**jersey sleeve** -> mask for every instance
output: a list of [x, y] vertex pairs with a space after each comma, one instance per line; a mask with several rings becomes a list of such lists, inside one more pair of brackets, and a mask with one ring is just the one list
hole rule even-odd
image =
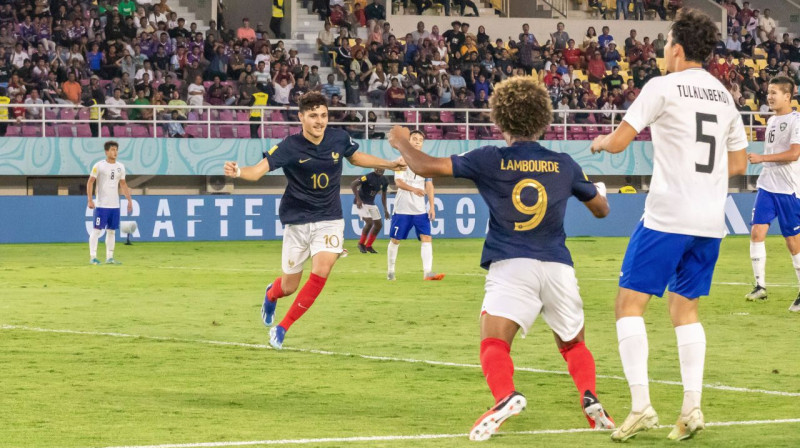
[[345, 147], [342, 152], [344, 158], [348, 158], [352, 156], [359, 148], [359, 144], [345, 131], [343, 131], [343, 138]]
[[488, 169], [491, 165], [489, 159], [488, 152], [486, 147], [482, 147], [464, 153], [451, 156], [452, 168], [454, 177], [470, 179], [474, 181], [477, 179], [482, 171]]
[[125, 180], [126, 178], [126, 169], [124, 165], [121, 165], [120, 168], [121, 169], [120, 176], [120, 180]]
[[795, 113], [793, 117], [790, 134], [790, 145], [800, 144], [800, 113]]
[[733, 119], [728, 134], [728, 138], [726, 144], [728, 152], [737, 151], [748, 148], [748, 143], [747, 136], [742, 118], [738, 113]]
[[622, 119], [631, 126], [639, 133], [656, 120], [663, 109], [665, 104], [665, 94], [663, 87], [659, 87], [660, 81], [657, 77], [645, 84], [637, 98], [631, 105]]
[[90, 177], [97, 178], [98, 176], [98, 168], [99, 162], [94, 164], [90, 171]]
[[573, 195], [582, 202], [586, 202], [594, 198], [598, 193], [597, 189], [593, 183], [589, 181], [587, 177], [578, 163], [568, 156], [573, 168], [573, 176], [571, 190]]
[[291, 159], [291, 146], [289, 138], [287, 138], [271, 148], [266, 152], [264, 153], [264, 157], [269, 161], [269, 170], [272, 171], [276, 170], [290, 163]]

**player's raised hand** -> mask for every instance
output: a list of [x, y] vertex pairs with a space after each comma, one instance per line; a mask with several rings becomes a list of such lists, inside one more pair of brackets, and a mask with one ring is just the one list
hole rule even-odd
[[401, 126], [393, 126], [389, 133], [388, 138], [389, 144], [396, 149], [401, 141], [407, 141], [410, 137], [410, 131], [408, 128]]
[[763, 156], [759, 154], [752, 153], [748, 153], [747, 158], [748, 156], [748, 161], [752, 164], [758, 164], [763, 162]]
[[240, 171], [237, 162], [226, 161], [224, 165], [224, 173], [226, 176], [235, 178], [239, 176]]
[[594, 154], [598, 153], [602, 151], [603, 151], [602, 142], [605, 138], [607, 136], [603, 135], [598, 135], [600, 136], [595, 137], [591, 145], [591, 152]]

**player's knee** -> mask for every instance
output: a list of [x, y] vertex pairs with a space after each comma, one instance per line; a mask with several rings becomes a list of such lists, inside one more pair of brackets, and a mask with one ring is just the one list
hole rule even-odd
[[382, 229], [382, 224], [381, 222], [376, 220], [376, 221], [373, 222], [372, 226], [372, 230], [373, 232], [377, 232]]
[[432, 242], [432, 237], [429, 235], [422, 235], [420, 238], [421, 242], [428, 243]]

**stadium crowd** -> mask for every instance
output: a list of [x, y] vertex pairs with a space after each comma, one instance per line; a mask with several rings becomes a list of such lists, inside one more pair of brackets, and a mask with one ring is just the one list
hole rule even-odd
[[[284, 41], [271, 37], [260, 22], [254, 29], [246, 18], [238, 29], [219, 28], [213, 20], [204, 33], [171, 10], [165, 1], [101, 0], [95, 5], [85, 0], [17, 0], [0, 6], [0, 104], [72, 104], [78, 107], [106, 104], [103, 120], [152, 120], [154, 112], [165, 121], [198, 117], [202, 105], [255, 106], [293, 106], [304, 91], [320, 90], [329, 98], [331, 106], [380, 106], [398, 109], [386, 115], [393, 121], [407, 121], [409, 108], [420, 109], [419, 118], [425, 123], [464, 122], [465, 111], [446, 114], [424, 108], [486, 109], [496, 83], [510, 76], [533, 74], [548, 87], [558, 122], [608, 124], [614, 110], [626, 110], [648, 80], [664, 74], [663, 55], [665, 35], [639, 37], [635, 28], [626, 37], [610, 35], [606, 26], [589, 27], [584, 36], [569, 36], [561, 22], [552, 30], [532, 30], [524, 24], [516, 39], [495, 39], [464, 19], [453, 21], [449, 30], [428, 29], [422, 20], [415, 30], [394, 30], [385, 19], [385, 7], [377, 0], [370, 3], [313, 0], [312, 8], [327, 20], [317, 37], [322, 66], [332, 65], [334, 72], [322, 80], [317, 66], [301, 62], [296, 49], [286, 48]], [[766, 109], [766, 86], [769, 78], [781, 73], [797, 80], [800, 67], [800, 39], [776, 35], [776, 26], [767, 9], [762, 16], [745, 1], [741, 8], [732, 0], [722, 1], [730, 12], [728, 39], [719, 39], [715, 57], [707, 68], [727, 86], [742, 110]], [[357, 134], [364, 132], [362, 113], [332, 110], [332, 120], [355, 123], [347, 128]], [[0, 120], [41, 118], [41, 108], [19, 107], [0, 113]], [[470, 123], [489, 123], [487, 112], [469, 112]], [[122, 105], [155, 105], [163, 108], [124, 109]], [[566, 113], [575, 110], [601, 110], [597, 113]], [[185, 135], [179, 124], [170, 135]], [[295, 118], [290, 112], [278, 115], [289, 121]], [[261, 121], [260, 112], [249, 115]], [[381, 113], [368, 115], [378, 121]]]

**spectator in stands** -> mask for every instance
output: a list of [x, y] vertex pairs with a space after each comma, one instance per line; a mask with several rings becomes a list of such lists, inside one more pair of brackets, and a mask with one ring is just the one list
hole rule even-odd
[[356, 72], [351, 70], [348, 74], [348, 78], [344, 81], [346, 102], [347, 106], [356, 106], [360, 105], [360, 79], [356, 77]]
[[[77, 80], [77, 78], [75, 74], [71, 72], [68, 76], [68, 80], [62, 84], [61, 88], [63, 93], [62, 98], [68, 101], [73, 104], [78, 105], [80, 104], [81, 90], [82, 92], [81, 86]], [[12, 79], [13, 82], [13, 76]]]
[[618, 74], [620, 70], [618, 66], [614, 66], [612, 69], [612, 74], [608, 75], [602, 79], [602, 83], [610, 92], [614, 90], [613, 89], [622, 87], [624, 81], [622, 76]]
[[250, 41], [252, 42], [256, 40], [256, 35], [255, 31], [250, 25], [249, 18], [243, 18], [242, 22], [242, 26], [237, 29], [237, 39]]
[[329, 74], [327, 77], [327, 83], [323, 85], [321, 90], [323, 94], [327, 97], [329, 101], [333, 95], [341, 96], [341, 90], [335, 83], [335, 78], [333, 74]]
[[227, 80], [228, 72], [228, 63], [229, 59], [225, 52], [225, 48], [222, 46], [217, 46], [214, 57], [206, 70], [205, 79], [211, 79], [218, 77], [223, 80]]
[[187, 101], [188, 105], [193, 106], [201, 106], [204, 104], [204, 100], [206, 92], [206, 90], [203, 84], [203, 79], [201, 75], [196, 75], [193, 79], [192, 83], [188, 85], [187, 90]]
[[456, 20], [451, 23], [452, 29], [444, 32], [442, 36], [450, 49], [450, 54], [455, 53], [459, 51], [465, 40], [465, 36], [461, 29], [461, 22]]
[[625, 20], [629, 19], [628, 18], [628, 9], [630, 4], [630, 0], [616, 0], [616, 19], [619, 20], [621, 12]]
[[318, 72], [319, 68], [314, 64], [311, 68], [307, 78], [307, 84], [310, 90], [317, 90], [321, 89], [322, 84], [321, 79]]
[[775, 32], [776, 24], [774, 20], [770, 15], [770, 9], [765, 9], [763, 15], [758, 20], [758, 25], [757, 29], [759, 38], [763, 42], [775, 37]]
[[279, 81], [273, 81], [274, 93], [272, 97], [275, 104], [281, 106], [288, 106], [291, 98], [291, 91], [295, 85], [295, 80], [293, 75], [289, 72], [288, 77], [281, 77]]
[[594, 8], [598, 10], [604, 20], [606, 19], [607, 8], [605, 4], [604, 0], [589, 0], [587, 5], [591, 8]]
[[606, 67], [605, 63], [602, 58], [600, 51], [596, 51], [589, 62], [587, 68], [589, 81], [593, 83], [600, 83], [605, 76]]
[[323, 66], [330, 66], [330, 57], [329, 52], [335, 50], [334, 43], [334, 36], [331, 30], [331, 26], [329, 22], [325, 22], [324, 29], [319, 32], [316, 40], [318, 48], [321, 54], [321, 61]]
[[192, 136], [187, 134], [181, 122], [182, 118], [183, 119], [177, 110], [171, 110], [171, 120], [167, 124], [166, 128], [167, 136], [171, 138], [191, 138]]
[[105, 119], [110, 120], [123, 120], [122, 112], [122, 108], [117, 107], [126, 105], [126, 103], [121, 97], [122, 92], [120, 88], [115, 88], [113, 92], [113, 96], [107, 97], [104, 103], [108, 106], [106, 110]]
[[125, 17], [132, 16], [136, 9], [136, 3], [132, 0], [121, 0], [118, 6], [118, 12], [120, 16]]
[[[460, 14], [463, 18], [463, 16], [473, 16], [478, 17], [479, 15], [479, 11], [474, 1], [470, 0], [453, 0], [453, 3], [460, 6]], [[465, 11], [466, 7], [470, 7], [473, 11], [473, 14], [467, 14], [465, 15]]]
[[568, 33], [564, 30], [565, 26], [563, 22], [559, 22], [557, 25], [557, 31], [551, 34], [551, 40], [553, 48], [557, 51], [565, 49], [570, 38], [569, 37]]
[[372, 20], [376, 21], [386, 20], [385, 8], [378, 0], [373, 0], [364, 10], [365, 16], [368, 21]]
[[608, 48], [605, 53], [603, 57], [607, 71], [615, 67], [619, 67], [619, 61], [621, 61], [621, 56], [616, 48], [616, 43], [613, 41], [608, 44]]
[[389, 80], [383, 70], [383, 66], [380, 64], [374, 66], [374, 70], [370, 78], [367, 92], [370, 100], [375, 106], [384, 106], [385, 94], [390, 85]]
[[40, 97], [38, 89], [35, 88], [30, 90], [30, 96], [24, 100], [24, 104], [28, 107], [25, 108], [26, 114], [26, 118], [32, 120], [37, 120], [41, 119], [43, 111], [43, 107], [32, 107], [35, 106], [39, 106], [43, 104], [43, 101]]
[[609, 34], [610, 30], [608, 26], [602, 26], [602, 33], [597, 39], [599, 45], [601, 49], [605, 50], [610, 42], [614, 40], [612, 35]]

